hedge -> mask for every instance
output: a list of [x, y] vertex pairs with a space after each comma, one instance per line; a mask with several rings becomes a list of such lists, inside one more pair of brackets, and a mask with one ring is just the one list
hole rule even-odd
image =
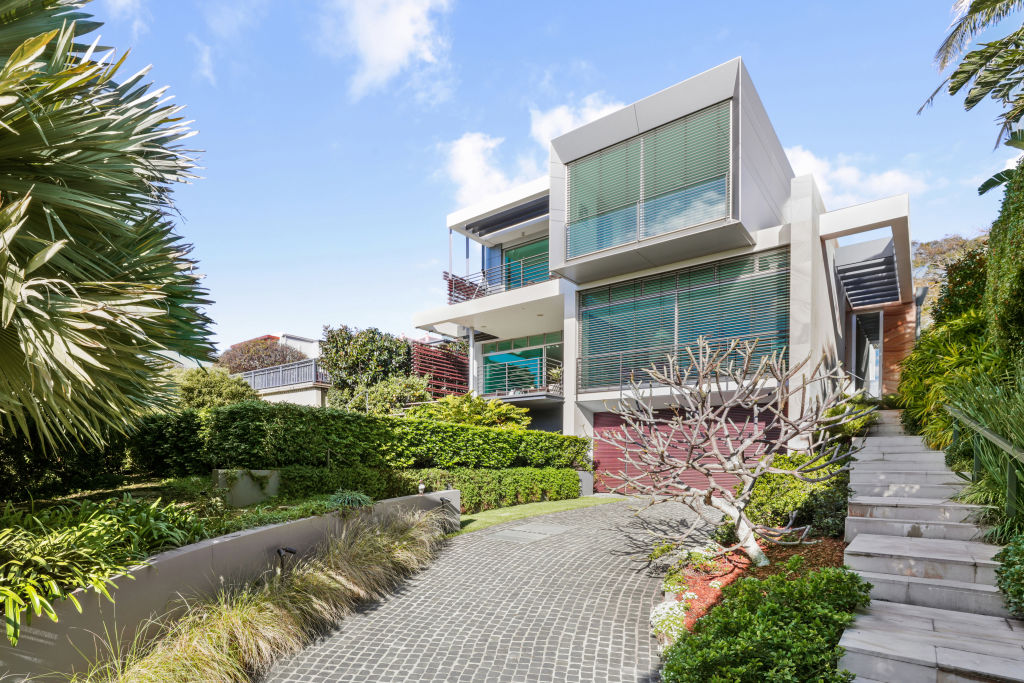
[[1024, 247], [1024, 172], [1016, 174], [1007, 185], [999, 215], [993, 225], [990, 233], [984, 308], [987, 319], [988, 333], [1001, 353], [1010, 356], [1024, 352], [1024, 261], [1020, 257]]
[[285, 496], [298, 497], [332, 492], [341, 488], [359, 491], [377, 500], [417, 493], [419, 482], [424, 483], [428, 492], [456, 488], [461, 492], [462, 512], [468, 513], [525, 503], [576, 498], [580, 495], [579, 477], [573, 468], [541, 468], [525, 467], [502, 469], [401, 469], [368, 467], [362, 465], [321, 467], [305, 465], [292, 465], [281, 468], [280, 493]]
[[297, 465], [322, 467], [455, 468], [503, 469], [521, 467], [589, 468], [588, 439], [537, 431], [497, 429], [410, 418], [372, 416], [333, 409], [256, 401], [202, 410], [147, 417], [130, 447], [133, 459], [155, 474], [207, 474], [211, 468], [279, 468]]

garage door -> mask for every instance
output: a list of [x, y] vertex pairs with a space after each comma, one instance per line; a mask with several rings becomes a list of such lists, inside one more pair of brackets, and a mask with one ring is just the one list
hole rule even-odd
[[[611, 487], [620, 483], [617, 479], [610, 479], [605, 472], [638, 476], [639, 471], [626, 469], [632, 467], [624, 462], [622, 451], [614, 445], [595, 438], [594, 451], [595, 491], [608, 492]], [[595, 413], [594, 420], [595, 433], [600, 434], [620, 429], [624, 423], [621, 417], [613, 413]], [[701, 488], [707, 487], [707, 477], [694, 470], [683, 471], [682, 479], [685, 483]], [[746, 419], [752, 417], [752, 411], [735, 409], [730, 411], [730, 416], [735, 423], [742, 425]], [[719, 485], [734, 486], [738, 480], [732, 475], [719, 474], [714, 477]], [[748, 457], [754, 458], [756, 445], [748, 449]], [[710, 462], [717, 461], [712, 455], [705, 459]]]

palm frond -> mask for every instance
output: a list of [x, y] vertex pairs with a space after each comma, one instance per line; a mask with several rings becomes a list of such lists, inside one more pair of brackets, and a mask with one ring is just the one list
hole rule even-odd
[[953, 5], [954, 19], [949, 28], [949, 32], [935, 53], [935, 60], [940, 70], [944, 70], [961, 55], [972, 39], [1010, 14], [1024, 7], [1024, 0], [958, 0]]

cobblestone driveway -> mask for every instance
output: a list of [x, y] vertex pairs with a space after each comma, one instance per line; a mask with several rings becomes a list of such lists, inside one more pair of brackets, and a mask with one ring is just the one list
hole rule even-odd
[[[625, 501], [510, 522], [455, 538], [435, 563], [388, 599], [346, 620], [337, 632], [275, 668], [268, 679], [280, 683], [353, 681], [379, 683], [400, 681], [497, 682], [573, 681], [583, 683], [644, 682], [657, 681], [658, 659], [656, 642], [649, 636], [649, 610], [659, 598], [659, 581], [631, 556], [649, 543], [642, 519], [636, 519]], [[682, 516], [682, 507], [663, 505], [643, 513], [648, 522]]]

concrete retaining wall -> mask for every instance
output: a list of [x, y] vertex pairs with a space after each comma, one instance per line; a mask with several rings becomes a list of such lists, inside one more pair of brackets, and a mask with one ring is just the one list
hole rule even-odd
[[[14, 648], [5, 639], [0, 642], [0, 680], [21, 682], [29, 675], [42, 675], [84, 668], [86, 655], [92, 659], [106, 634], [119, 634], [121, 642], [130, 642], [140, 625], [167, 612], [180, 596], [213, 594], [222, 586], [251, 580], [279, 564], [277, 549], [286, 546], [296, 549], [299, 555], [307, 554], [337, 530], [341, 518], [332, 514], [247, 530], [207, 540], [156, 555], [148, 563], [129, 572], [134, 581], [123, 575], [114, 580], [116, 587], [110, 589], [114, 604], [89, 589], [75, 592], [84, 609], [80, 615], [69, 601], [61, 601], [55, 605], [59, 620], [57, 624], [44, 617], [34, 617], [30, 626], [22, 626], [20, 643]], [[383, 500], [375, 504], [370, 512], [375, 520], [400, 511], [444, 509], [458, 526], [461, 497], [458, 490], [443, 491]]]

